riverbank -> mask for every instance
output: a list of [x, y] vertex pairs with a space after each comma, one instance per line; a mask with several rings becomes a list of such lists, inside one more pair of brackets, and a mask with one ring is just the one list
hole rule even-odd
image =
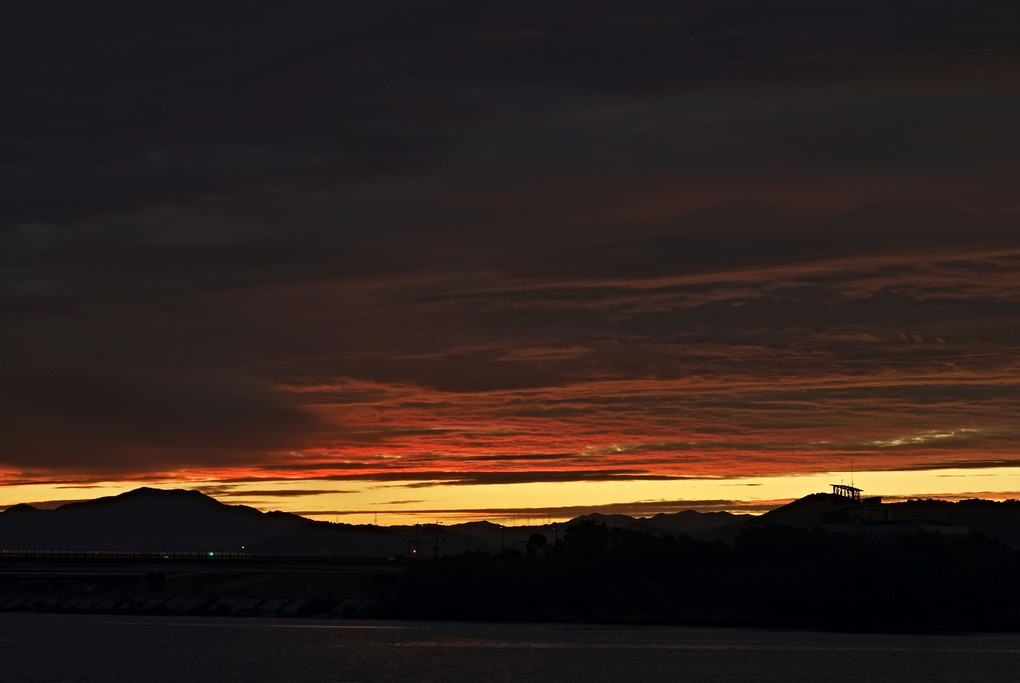
[[0, 571], [0, 612], [31, 612], [200, 616], [234, 616], [368, 618], [377, 615], [381, 603], [375, 596], [394, 580], [392, 576], [367, 573], [345, 573], [339, 570], [314, 572], [268, 572], [195, 570], [166, 575], [161, 572], [115, 571], [78, 566], [40, 571]]

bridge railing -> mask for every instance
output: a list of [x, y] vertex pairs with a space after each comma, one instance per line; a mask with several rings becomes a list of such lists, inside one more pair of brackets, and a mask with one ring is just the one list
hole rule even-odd
[[0, 561], [8, 560], [105, 561], [164, 561], [168, 562], [199, 561], [205, 562], [236, 561], [266, 563], [283, 565], [318, 564], [333, 564], [342, 565], [363, 564], [370, 565], [403, 563], [407, 559], [399, 556], [373, 557], [330, 555], [259, 555], [244, 551], [218, 550], [208, 551], [98, 549], [0, 549]]
[[143, 550], [126, 550], [106, 549], [96, 550], [74, 549], [0, 549], [0, 559], [82, 559], [97, 560], [101, 559], [142, 560], [156, 559], [177, 560], [244, 560], [253, 558], [253, 554], [243, 551], [225, 551], [221, 550], [203, 551]]

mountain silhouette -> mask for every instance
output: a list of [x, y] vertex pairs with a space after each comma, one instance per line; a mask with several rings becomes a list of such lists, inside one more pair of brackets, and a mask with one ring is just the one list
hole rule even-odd
[[225, 505], [197, 491], [141, 488], [120, 495], [66, 504], [51, 510], [40, 510], [27, 505], [14, 506], [0, 514], [0, 547], [23, 549], [101, 549], [216, 551], [249, 549], [314, 522], [295, 515], [276, 512], [263, 513], [250, 507]]
[[[841, 501], [826, 493], [811, 494], [758, 517], [721, 512], [701, 513], [691, 510], [639, 519], [620, 514], [588, 514], [563, 523], [526, 526], [506, 526], [483, 521], [449, 525], [427, 524], [384, 527], [320, 522], [285, 512], [262, 512], [249, 506], [224, 504], [198, 491], [142, 488], [118, 495], [65, 504], [54, 509], [41, 509], [25, 504], [13, 505], [0, 514], [0, 549], [63, 550], [242, 551], [265, 556], [403, 557], [459, 554], [472, 551], [524, 550], [531, 535], [540, 534], [551, 544], [575, 523], [589, 522], [656, 535], [686, 535], [711, 540], [733, 540], [744, 528], [775, 525], [855, 532], [866, 528], [824, 523], [825, 515], [838, 507]], [[982, 532], [1020, 548], [1020, 502], [916, 500], [881, 506], [904, 533], [915, 527]]]
[[0, 514], [0, 549], [64, 550], [241, 551], [262, 555], [340, 556], [353, 557], [425, 556], [458, 554], [467, 551], [493, 552], [503, 548], [523, 550], [528, 537], [538, 532], [551, 542], [568, 526], [586, 520], [653, 533], [690, 533], [739, 521], [750, 516], [688, 511], [639, 520], [625, 515], [586, 515], [564, 523], [527, 526], [506, 526], [483, 521], [449, 525], [422, 524], [386, 527], [319, 522], [285, 512], [263, 512], [245, 505], [227, 505], [195, 490], [141, 488], [118, 495], [65, 504], [53, 509], [41, 509], [25, 504], [13, 505]]

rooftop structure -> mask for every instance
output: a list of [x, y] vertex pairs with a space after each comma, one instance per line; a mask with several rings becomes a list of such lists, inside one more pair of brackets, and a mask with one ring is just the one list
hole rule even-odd
[[846, 499], [847, 501], [857, 503], [861, 501], [860, 495], [863, 489], [841, 484], [831, 484], [833, 491], [833, 495]]

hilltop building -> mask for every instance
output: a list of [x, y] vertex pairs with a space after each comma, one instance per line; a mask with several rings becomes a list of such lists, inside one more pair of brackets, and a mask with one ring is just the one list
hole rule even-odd
[[881, 497], [861, 497], [862, 489], [841, 484], [832, 484], [832, 493], [828, 496], [831, 501], [830, 509], [821, 513], [820, 518], [821, 526], [828, 531], [876, 536], [907, 534], [922, 530], [928, 532], [946, 535], [966, 535], [969, 531], [968, 527], [933, 519], [903, 519], [895, 517], [890, 506], [883, 505]]

